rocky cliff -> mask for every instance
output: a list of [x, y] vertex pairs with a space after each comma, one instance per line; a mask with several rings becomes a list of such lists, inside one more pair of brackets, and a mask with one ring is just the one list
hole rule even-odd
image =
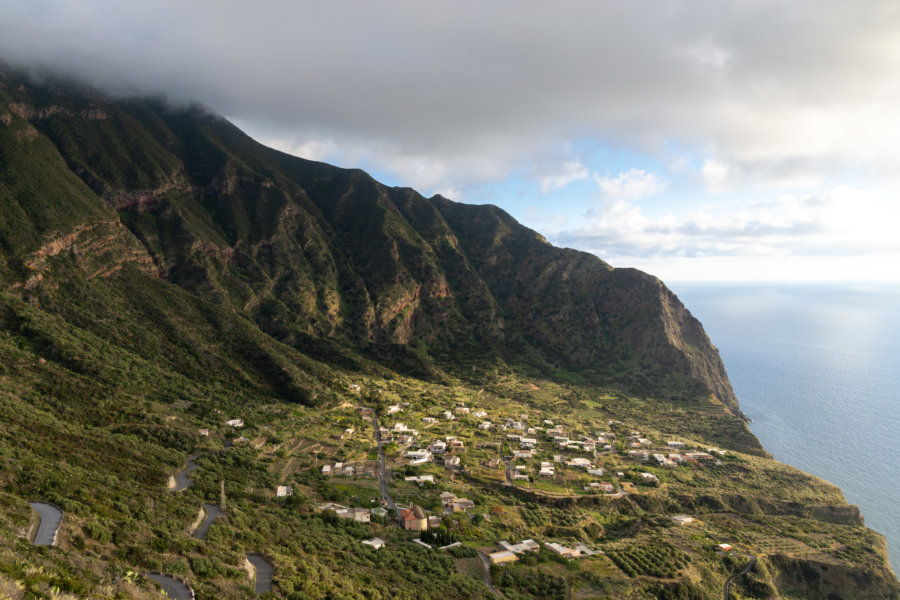
[[592, 254], [554, 247], [496, 207], [459, 204], [441, 197], [425, 198], [411, 189], [385, 187], [365, 173], [296, 158], [259, 145], [223, 119], [196, 108], [178, 109], [147, 99], [112, 100], [65, 84], [36, 85], [8, 73], [2, 80], [4, 182], [1, 235], [5, 288], [34, 303], [66, 300], [46, 276], [48, 256], [70, 255], [93, 277], [107, 277], [127, 264], [252, 322], [273, 339], [324, 363], [359, 352], [392, 368], [430, 377], [476, 362], [482, 371], [524, 368], [547, 374], [566, 372], [595, 380], [614, 381], [643, 393], [678, 398], [705, 396], [741, 415], [720, 358], [698, 323], [659, 279], [631, 269], [614, 269]]

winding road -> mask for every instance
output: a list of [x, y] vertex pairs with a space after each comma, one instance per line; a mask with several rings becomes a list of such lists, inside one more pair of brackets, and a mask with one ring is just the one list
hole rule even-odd
[[29, 502], [30, 505], [40, 518], [38, 527], [32, 544], [38, 546], [51, 546], [55, 545], [58, 531], [64, 513], [58, 508], [52, 505], [41, 502]]
[[745, 557], [749, 558], [750, 560], [739, 572], [732, 576], [725, 582], [723, 592], [723, 600], [728, 600], [728, 593], [729, 587], [734, 580], [742, 576], [751, 570], [754, 566], [758, 557], [745, 555]]
[[200, 455], [196, 454], [188, 457], [186, 461], [185, 466], [174, 475], [175, 483], [174, 491], [183, 491], [193, 484], [192, 480], [187, 476], [199, 467], [192, 461]]
[[248, 560], [254, 566], [256, 574], [255, 585], [255, 593], [260, 594], [272, 591], [273, 573], [273, 565], [264, 557], [258, 553], [251, 553], [246, 555]]
[[180, 580], [168, 575], [157, 572], [151, 572], [147, 576], [159, 585], [167, 596], [175, 600], [194, 600], [195, 596], [193, 590], [186, 584]]
[[213, 504], [205, 503], [203, 506], [206, 516], [198, 528], [193, 537], [198, 539], [205, 540], [211, 526], [216, 519], [221, 516], [225, 516], [225, 513], [220, 510], [219, 507]]

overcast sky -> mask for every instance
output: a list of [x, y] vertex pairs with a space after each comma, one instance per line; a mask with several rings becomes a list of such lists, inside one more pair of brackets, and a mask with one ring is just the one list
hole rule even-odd
[[301, 156], [364, 169], [388, 184], [413, 186], [426, 195], [441, 193], [460, 202], [497, 204], [556, 244], [592, 251], [615, 266], [636, 266], [668, 280], [900, 280], [900, 41], [899, 2], [785, 0], [580, 2], [452, 0], [368, 1], [116, 1], [6, 0], [0, 20], [0, 58], [10, 64], [55, 69], [117, 92], [165, 94], [175, 101], [198, 101], [227, 116], [260, 141]]

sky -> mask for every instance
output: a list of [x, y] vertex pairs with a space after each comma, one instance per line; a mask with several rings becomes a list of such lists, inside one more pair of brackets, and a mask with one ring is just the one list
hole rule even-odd
[[261, 142], [298, 156], [366, 170], [379, 180], [468, 203], [498, 205], [556, 245], [590, 251], [616, 267], [637, 267], [668, 281], [900, 281], [900, 150], [900, 3], [895, 1], [759, 0], [630, 1], [434, 0], [385, 1], [211, 0], [132, 2], [88, 0], [5, 0], [0, 21], [0, 59], [12, 65], [77, 77], [115, 94], [161, 94], [176, 103], [198, 102], [225, 116]]

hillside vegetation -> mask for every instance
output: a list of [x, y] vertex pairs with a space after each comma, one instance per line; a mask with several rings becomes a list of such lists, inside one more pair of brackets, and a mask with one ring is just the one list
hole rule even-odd
[[[658, 279], [633, 269], [615, 269], [588, 253], [556, 248], [496, 207], [466, 205], [380, 184], [364, 173], [291, 157], [258, 144], [226, 121], [195, 107], [173, 108], [153, 99], [112, 99], [70, 83], [34, 82], [10, 70], [0, 73], [0, 598], [159, 598], [146, 573], [160, 571], [184, 578], [200, 598], [255, 598], [244, 555], [261, 552], [275, 567], [273, 598], [491, 598], [480, 559], [502, 540], [584, 544], [597, 554], [571, 561], [543, 548], [505, 567], [492, 566], [493, 584], [506, 598], [717, 598], [746, 555], [760, 558], [751, 572], [730, 586], [741, 597], [781, 597], [898, 598], [900, 588], [887, 563], [883, 539], [867, 528], [836, 487], [771, 460], [746, 426], [717, 352], [696, 320]], [[379, 459], [373, 425], [358, 407], [369, 406], [389, 429], [401, 422], [418, 433], [406, 442], [399, 427], [385, 446], [389, 492], [403, 507], [415, 503], [439, 519], [438, 539], [462, 544], [444, 552], [414, 544], [389, 513], [362, 524], [319, 507], [324, 502], [377, 508], [383, 498], [369, 468]], [[665, 467], [630, 455], [635, 431], [654, 454], [673, 439], [714, 458]], [[65, 512], [57, 546], [31, 546], [36, 521], [27, 501], [51, 502]], [[414, 466], [405, 453], [456, 437], [458, 465], [436, 459]], [[192, 537], [203, 503], [223, 504], [227, 517], [214, 522], [205, 540]], [[168, 479], [196, 454], [192, 486], [179, 493], [167, 488]], [[443, 514], [441, 490], [473, 500], [475, 508]], [[516, 459], [515, 433], [538, 438], [533, 459]], [[364, 466], [352, 475], [324, 476], [320, 467], [338, 462]], [[550, 427], [562, 428], [573, 447], [554, 442]], [[557, 465], [552, 478], [536, 475], [541, 461]], [[388, 543], [378, 551], [359, 542], [376, 535]], [[600, 476], [567, 464], [585, 457]], [[717, 555], [714, 544], [728, 541], [736, 554]], [[692, 525], [676, 525], [671, 516], [695, 515]], [[611, 484], [616, 493], [598, 493], [590, 484]], [[417, 486], [404, 478], [426, 475], [434, 480]], [[294, 495], [276, 497], [278, 485], [290, 486]], [[239, 430], [224, 424], [235, 417], [245, 421]]]

